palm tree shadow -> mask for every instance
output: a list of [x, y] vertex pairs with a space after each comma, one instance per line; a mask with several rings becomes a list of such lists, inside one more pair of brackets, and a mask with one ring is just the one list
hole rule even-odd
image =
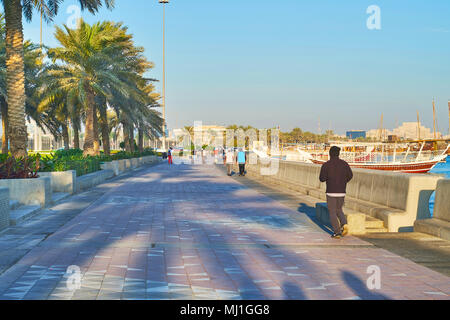
[[305, 295], [299, 286], [291, 282], [287, 281], [285, 281], [282, 285], [282, 289], [284, 293], [284, 299], [282, 300], [308, 300], [307, 296]]
[[390, 298], [384, 295], [377, 293], [373, 291], [369, 290], [367, 286], [362, 280], [352, 273], [348, 271], [342, 271], [342, 277], [344, 281], [351, 290], [360, 298], [366, 300], [389, 300]]
[[299, 207], [298, 207], [297, 211], [308, 216], [311, 221], [318, 227], [322, 230], [330, 234], [333, 234], [333, 232], [330, 228], [319, 221], [317, 220], [315, 212], [315, 208], [308, 205], [304, 203], [299, 203]]

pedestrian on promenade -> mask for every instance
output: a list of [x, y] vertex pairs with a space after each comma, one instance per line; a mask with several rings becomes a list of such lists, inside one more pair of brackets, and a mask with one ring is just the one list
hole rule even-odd
[[222, 163], [226, 165], [226, 154], [228, 150], [223, 147], [222, 150]]
[[244, 148], [240, 148], [237, 155], [237, 159], [236, 160], [239, 166], [239, 176], [245, 176], [245, 167], [247, 160], [246, 152], [242, 149]]
[[227, 174], [228, 176], [232, 176], [232, 173], [233, 165], [235, 162], [235, 154], [232, 148], [229, 148], [225, 156], [226, 161], [225, 159], [227, 170]]
[[172, 157], [173, 149], [171, 146], [168, 151], [168, 163], [169, 165], [173, 164], [173, 162]]
[[327, 187], [326, 189], [328, 212], [329, 210], [330, 221], [334, 232], [332, 238], [338, 239], [348, 234], [348, 227], [346, 218], [343, 211], [343, 207], [345, 200], [347, 183], [354, 177], [351, 169], [347, 162], [339, 158], [341, 148], [334, 146], [330, 149], [330, 160], [322, 166], [320, 174], [320, 182], [326, 182]]

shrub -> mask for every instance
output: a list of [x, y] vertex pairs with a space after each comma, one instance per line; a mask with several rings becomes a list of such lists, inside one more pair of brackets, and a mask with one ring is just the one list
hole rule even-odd
[[0, 159], [0, 179], [23, 179], [38, 178], [38, 172], [40, 168], [40, 157], [36, 156], [35, 157], [19, 158], [10, 157], [7, 155], [2, 155]]
[[96, 157], [84, 156], [82, 150], [76, 149], [59, 150], [50, 154], [42, 155], [38, 153], [34, 154], [30, 153], [28, 157], [24, 159], [15, 159], [7, 155], [0, 155], [0, 179], [38, 178], [38, 172], [59, 172], [71, 170], [76, 171], [78, 177], [101, 170], [101, 163], [118, 160], [135, 158], [145, 156], [155, 155], [154, 149], [147, 149], [142, 152], [129, 153], [122, 151], [113, 153], [109, 156], [102, 154]]
[[78, 149], [71, 149], [69, 150], [59, 150], [55, 152], [49, 157], [43, 157], [42, 160], [43, 164], [40, 172], [60, 172], [64, 171], [73, 170], [77, 172], [77, 176], [81, 176], [101, 170], [100, 165], [101, 161], [96, 157], [85, 157], [82, 150]]
[[83, 157], [83, 150], [77, 149], [71, 149], [67, 150], [59, 150], [54, 153], [54, 157], [57, 158], [68, 158], [66, 157], [73, 158], [82, 159]]

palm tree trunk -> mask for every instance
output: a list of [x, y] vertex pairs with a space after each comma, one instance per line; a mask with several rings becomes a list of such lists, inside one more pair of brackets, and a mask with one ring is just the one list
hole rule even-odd
[[135, 152], [136, 151], [135, 148], [134, 132], [134, 128], [133, 125], [130, 125], [129, 128], [130, 146], [131, 152]]
[[141, 154], [144, 150], [144, 133], [142, 129], [140, 127], [138, 130], [138, 145], [139, 151]]
[[100, 108], [100, 123], [102, 136], [102, 140], [103, 148], [105, 155], [110, 155], [110, 149], [111, 151], [109, 132], [110, 134], [109, 128], [107, 114], [107, 110], [106, 105], [102, 105]]
[[74, 132], [74, 139], [73, 141], [75, 150], [76, 149], [80, 149], [80, 140], [79, 131], [78, 122], [76, 121], [75, 120], [72, 124]]
[[9, 150], [9, 144], [8, 146], [9, 141], [8, 136], [8, 118], [7, 120], [8, 114], [8, 106], [4, 98], [1, 98], [0, 106], [0, 110], [2, 119], [2, 154], [8, 154]]
[[114, 145], [117, 150], [118, 144], [118, 128], [115, 128], [114, 131], [113, 135]]
[[70, 145], [69, 138], [69, 134], [68, 127], [67, 123], [63, 123], [62, 126], [62, 133], [64, 145], [64, 149], [67, 150], [71, 149], [70, 148], [69, 143]]
[[95, 155], [99, 155], [100, 153], [100, 148], [99, 129], [99, 124], [98, 120], [97, 107], [95, 103], [94, 108], [94, 149]]
[[130, 136], [130, 132], [128, 124], [124, 121], [123, 120], [122, 125], [123, 135], [125, 147], [125, 151], [127, 152], [131, 152]]
[[7, 78], [8, 112], [9, 127], [10, 149], [13, 156], [18, 157], [27, 157], [27, 130], [25, 120], [25, 85], [24, 64], [22, 10], [22, 0], [9, 0], [3, 1], [4, 7], [6, 26], [6, 56]]
[[90, 88], [86, 88], [87, 94], [86, 118], [85, 125], [84, 155], [87, 156], [95, 156], [99, 155], [98, 125], [97, 122], [96, 109], [94, 95]]

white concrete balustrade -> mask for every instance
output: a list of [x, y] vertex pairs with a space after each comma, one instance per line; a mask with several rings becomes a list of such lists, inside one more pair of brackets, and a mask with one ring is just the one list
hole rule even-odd
[[450, 240], [450, 178], [445, 180], [440, 180], [437, 187], [434, 207], [432, 219], [417, 220], [415, 223], [414, 230], [418, 232], [421, 232], [433, 235], [442, 238], [446, 240]]
[[[411, 174], [397, 173], [360, 169], [353, 169], [354, 177], [348, 185], [345, 207], [353, 212], [364, 214], [382, 220], [389, 232], [394, 232], [411, 230], [416, 220], [431, 218], [429, 207], [429, 198], [436, 189], [438, 181], [444, 179], [438, 176], [423, 174]], [[272, 163], [264, 165], [260, 163], [248, 165], [248, 173], [271, 183], [282, 184], [291, 189], [321, 200], [326, 200], [326, 184], [319, 182], [320, 166], [318, 165], [297, 162], [281, 161], [276, 164], [272, 159]], [[271, 170], [275, 174], [265, 175], [263, 169], [270, 166], [279, 170]]]

